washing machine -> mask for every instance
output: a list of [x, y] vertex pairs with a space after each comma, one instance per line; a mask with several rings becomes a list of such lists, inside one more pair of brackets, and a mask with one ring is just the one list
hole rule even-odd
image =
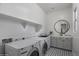
[[[29, 38], [31, 39], [22, 40], [14, 42], [13, 42], [6, 44], [5, 45], [5, 55], [8, 56], [40, 56], [41, 55], [40, 44], [40, 40], [38, 40], [35, 38]], [[33, 40], [34, 39], [36, 40]]]
[[43, 56], [45, 55], [47, 51], [50, 47], [50, 36], [46, 37], [40, 37], [38, 38], [42, 39], [40, 43], [42, 44], [40, 44], [41, 46], [41, 52]]
[[43, 43], [44, 45], [44, 39], [46, 38], [35, 37], [30, 39], [31, 41], [31, 39], [34, 40], [38, 40], [39, 42], [38, 41], [39, 45], [40, 56], [43, 56], [42, 49]]
[[47, 51], [50, 47], [50, 36], [48, 36], [47, 38], [46, 36], [45, 42], [46, 42], [48, 46]]

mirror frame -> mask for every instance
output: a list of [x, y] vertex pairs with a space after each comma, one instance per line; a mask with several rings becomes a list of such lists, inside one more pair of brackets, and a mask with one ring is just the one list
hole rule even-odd
[[69, 26], [69, 28], [63, 33], [62, 34], [64, 34], [68, 32], [70, 28], [70, 24], [69, 23], [67, 20], [57, 20], [59, 21], [55, 22], [54, 26], [54, 30], [58, 33], [61, 34], [61, 33], [56, 30], [55, 26], [57, 23], [61, 21], [66, 22]]

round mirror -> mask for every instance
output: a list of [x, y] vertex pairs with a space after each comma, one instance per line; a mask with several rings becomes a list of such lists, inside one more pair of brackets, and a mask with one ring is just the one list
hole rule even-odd
[[58, 20], [54, 25], [54, 27], [55, 31], [61, 35], [61, 36], [67, 32], [68, 32], [68, 31], [70, 27], [70, 25], [68, 21], [64, 20]]

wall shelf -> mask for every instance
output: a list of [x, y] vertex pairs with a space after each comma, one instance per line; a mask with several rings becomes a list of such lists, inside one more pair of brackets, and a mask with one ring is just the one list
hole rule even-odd
[[19, 22], [23, 27], [24, 29], [27, 25], [27, 24], [31, 25], [35, 27], [37, 33], [40, 29], [41, 29], [42, 25], [38, 23], [30, 21], [30, 18], [29, 21], [27, 17], [27, 20], [22, 19], [12, 16], [11, 16], [4, 14], [0, 13], [0, 21], [1, 19], [4, 20], [16, 22]]

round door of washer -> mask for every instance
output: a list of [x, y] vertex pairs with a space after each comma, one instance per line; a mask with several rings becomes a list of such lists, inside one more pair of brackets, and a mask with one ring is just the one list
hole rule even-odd
[[43, 44], [42, 50], [42, 54], [45, 55], [47, 51], [48, 47], [48, 46], [46, 42]]
[[38, 48], [34, 47], [30, 50], [30, 51], [28, 55], [29, 56], [39, 56], [39, 52]]

